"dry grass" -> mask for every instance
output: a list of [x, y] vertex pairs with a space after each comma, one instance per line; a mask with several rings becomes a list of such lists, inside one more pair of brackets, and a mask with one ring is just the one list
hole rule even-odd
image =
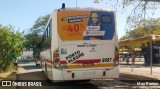
[[[16, 80], [16, 71], [12, 71], [14, 72], [1, 73], [0, 74], [0, 81], [3, 80]], [[0, 89], [16, 89], [16, 87], [14, 86], [2, 86], [4, 87], [0, 86]]]
[[10, 88], [10, 86], [6, 86], [4, 87], [0, 86], [0, 89], [16, 89], [16, 87], [15, 86], [11, 86]]
[[1, 73], [0, 74], [0, 80], [16, 80], [16, 71], [12, 71], [14, 72]]

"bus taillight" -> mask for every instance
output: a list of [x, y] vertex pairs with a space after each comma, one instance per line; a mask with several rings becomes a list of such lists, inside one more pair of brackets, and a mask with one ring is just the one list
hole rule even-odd
[[119, 52], [118, 51], [114, 54], [117, 56], [115, 58], [118, 62], [119, 60]]
[[118, 48], [115, 48], [115, 60], [114, 61], [117, 66], [119, 63], [119, 53]]
[[54, 66], [56, 68], [60, 68], [60, 62], [58, 50], [55, 50], [53, 54]]
[[56, 53], [55, 52], [54, 57], [59, 57], [59, 55], [60, 54]]
[[59, 62], [59, 58], [56, 58], [55, 61], [57, 64]]

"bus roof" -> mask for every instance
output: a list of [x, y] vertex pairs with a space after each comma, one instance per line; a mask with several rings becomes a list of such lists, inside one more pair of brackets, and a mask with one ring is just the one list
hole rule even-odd
[[54, 11], [59, 11], [57, 10], [64, 11], [105, 11], [112, 12], [114, 11], [104, 8], [97, 8], [87, 7], [89, 8], [81, 7], [76, 7], [74, 8], [66, 8], [62, 9], [64, 8], [55, 9]]
[[77, 7], [73, 8], [65, 8], [63, 9], [61, 8], [53, 10], [53, 11], [50, 16], [45, 28], [45, 30], [50, 21], [52, 17], [53, 12], [56, 12], [60, 10], [61, 11], [105, 11], [112, 12], [114, 11], [104, 8], [97, 8], [87, 7], [89, 8], [81, 7]]

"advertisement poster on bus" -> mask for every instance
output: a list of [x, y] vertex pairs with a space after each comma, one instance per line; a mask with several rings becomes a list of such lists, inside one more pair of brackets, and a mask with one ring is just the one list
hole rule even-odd
[[112, 39], [114, 35], [115, 28], [114, 15], [112, 12], [96, 11], [63, 11], [58, 13], [58, 33], [62, 41], [69, 40], [112, 40]]

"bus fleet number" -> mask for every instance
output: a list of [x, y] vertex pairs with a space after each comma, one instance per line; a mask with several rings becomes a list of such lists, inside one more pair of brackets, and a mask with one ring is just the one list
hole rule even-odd
[[112, 58], [104, 58], [103, 57], [102, 62], [111, 62]]

